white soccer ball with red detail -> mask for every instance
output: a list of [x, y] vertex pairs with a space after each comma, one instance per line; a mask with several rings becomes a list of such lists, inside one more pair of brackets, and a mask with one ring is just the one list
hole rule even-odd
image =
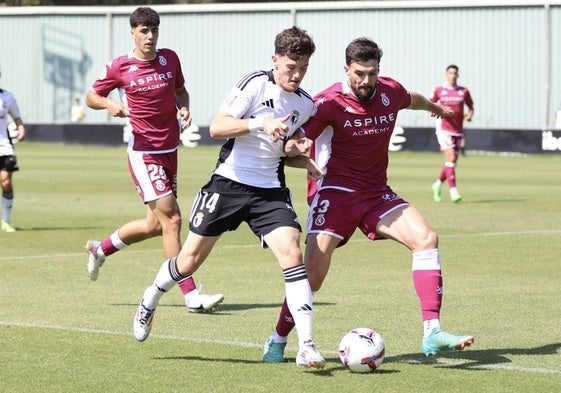
[[350, 371], [358, 373], [368, 373], [377, 369], [383, 362], [385, 354], [385, 344], [379, 333], [372, 329], [368, 328], [355, 328], [347, 333], [340, 342], [338, 350], [341, 361]]

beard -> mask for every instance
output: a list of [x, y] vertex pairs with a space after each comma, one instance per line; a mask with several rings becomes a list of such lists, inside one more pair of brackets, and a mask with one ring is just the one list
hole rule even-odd
[[355, 93], [356, 97], [361, 101], [365, 101], [369, 100], [372, 96], [374, 89], [373, 87], [369, 86], [360, 86], [356, 89]]

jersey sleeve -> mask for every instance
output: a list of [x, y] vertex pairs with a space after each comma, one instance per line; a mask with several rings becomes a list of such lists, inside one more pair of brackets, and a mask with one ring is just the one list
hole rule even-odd
[[247, 90], [241, 90], [237, 87], [233, 87], [225, 99], [222, 103], [219, 108], [219, 112], [228, 114], [237, 119], [241, 119], [250, 107], [253, 98], [249, 95]]
[[302, 127], [303, 130], [307, 138], [313, 140], [317, 139], [320, 134], [329, 126], [332, 114], [334, 109], [331, 104], [331, 102], [326, 100], [324, 96], [316, 96], [314, 100], [315, 102], [315, 112], [310, 118]]
[[19, 107], [16, 100], [12, 95], [11, 99], [10, 106], [9, 104], [8, 112], [13, 120], [14, 120], [21, 117]]
[[102, 96], [107, 97], [111, 91], [116, 88], [120, 87], [120, 68], [118, 65], [117, 59], [116, 59], [106, 64], [103, 70], [97, 80], [95, 80], [92, 86], [92, 90]]
[[175, 85], [174, 87], [177, 89], [183, 87], [185, 84], [185, 78], [182, 69], [181, 63], [179, 58], [176, 52], [169, 50], [173, 55], [174, 60], [176, 64], [177, 70], [176, 72]]
[[474, 105], [471, 95], [468, 89], [466, 87], [465, 91], [464, 100], [465, 104], [470, 110], [473, 109]]
[[251, 74], [244, 76], [231, 90], [219, 108], [219, 112], [228, 114], [235, 118], [239, 119], [244, 118], [245, 115], [251, 107], [253, 102], [258, 94], [258, 90], [262, 85], [262, 81], [259, 77], [255, 77], [256, 73], [251, 73]]
[[411, 92], [409, 91], [400, 83], [394, 80], [393, 79], [394, 88], [399, 101], [399, 108], [402, 109], [408, 108], [411, 104], [412, 103], [412, 99]]

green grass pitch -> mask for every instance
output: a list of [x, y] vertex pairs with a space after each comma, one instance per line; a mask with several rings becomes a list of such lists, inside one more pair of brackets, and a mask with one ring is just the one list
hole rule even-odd
[[[132, 318], [144, 288], [150, 284], [163, 259], [160, 238], [137, 244], [110, 257], [102, 268], [97, 282], [88, 281], [84, 245], [88, 238], [103, 238], [126, 221], [144, 216], [145, 211], [127, 173], [125, 147], [114, 148], [26, 142], [16, 146], [21, 171], [14, 175], [15, 205], [12, 219], [17, 233], [0, 233], [0, 392], [456, 392], [555, 392], [561, 388], [561, 180], [561, 156], [506, 156], [469, 154], [458, 161], [458, 186], [465, 199], [459, 204], [449, 202], [445, 186], [441, 204], [433, 203], [430, 187], [441, 166], [443, 157], [437, 153], [398, 152], [390, 154], [390, 183], [395, 191], [418, 207], [439, 234], [445, 287], [442, 321], [444, 329], [456, 334], [473, 334], [477, 339], [472, 347], [431, 360], [420, 355], [421, 317], [410, 276], [411, 254], [402, 246], [390, 241], [369, 242], [358, 232], [346, 247], [336, 251], [329, 277], [315, 297], [315, 338], [328, 362], [324, 371], [308, 371], [295, 367], [296, 335], [290, 336], [286, 364], [270, 365], [261, 363], [262, 345], [274, 327], [283, 295], [282, 274], [270, 251], [260, 249], [257, 240], [244, 225], [237, 232], [225, 234], [207, 261], [195, 276], [208, 293], [223, 292], [226, 299], [215, 314], [187, 314], [178, 288], [164, 296], [156, 314], [151, 337], [141, 344], [132, 337]], [[378, 330], [386, 342], [386, 359], [378, 371], [371, 374], [350, 374], [340, 363], [335, 349], [346, 330], [363, 325]], [[218, 147], [181, 148], [179, 197], [184, 217], [184, 238], [191, 201], [198, 187], [204, 183], [215, 163]], [[305, 223], [304, 171], [289, 168], [288, 177], [301, 221]]]

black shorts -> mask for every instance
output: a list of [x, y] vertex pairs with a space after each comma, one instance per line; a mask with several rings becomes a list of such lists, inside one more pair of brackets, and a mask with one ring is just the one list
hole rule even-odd
[[192, 206], [189, 222], [189, 230], [202, 236], [218, 236], [227, 231], [235, 231], [242, 222], [247, 222], [253, 233], [263, 241], [263, 236], [280, 227], [293, 227], [301, 231], [301, 227], [292, 205], [291, 194], [289, 188], [261, 188], [244, 185], [218, 175], [213, 175], [208, 183], [200, 189]]
[[17, 164], [17, 160], [15, 155], [7, 155], [5, 156], [0, 156], [0, 170], [5, 171], [12, 172], [20, 170]]

